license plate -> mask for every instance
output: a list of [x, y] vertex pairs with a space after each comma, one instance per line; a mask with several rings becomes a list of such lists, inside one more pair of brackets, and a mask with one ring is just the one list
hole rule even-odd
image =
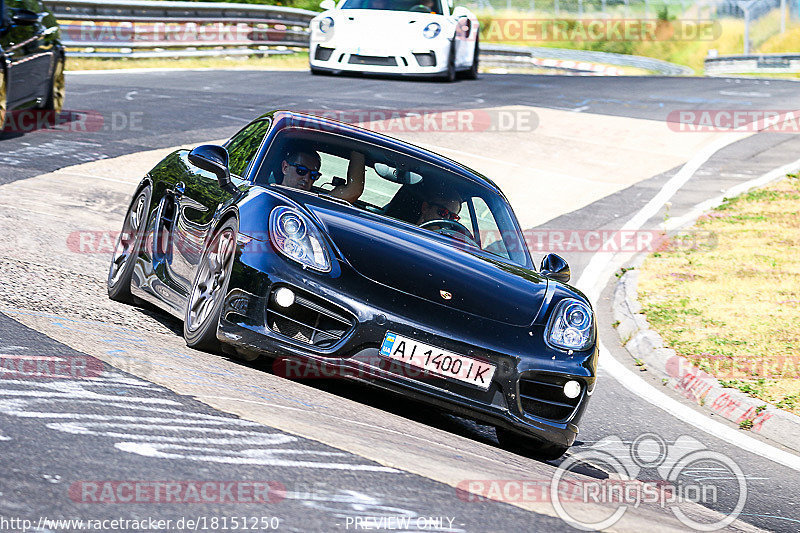
[[385, 357], [402, 362], [440, 376], [450, 378], [479, 387], [484, 390], [488, 389], [496, 369], [495, 365], [473, 358], [446, 351], [387, 331], [379, 354]]

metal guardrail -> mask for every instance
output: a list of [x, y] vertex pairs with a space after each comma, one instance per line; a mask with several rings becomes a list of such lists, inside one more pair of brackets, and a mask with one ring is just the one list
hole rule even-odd
[[[209, 2], [130, 0], [45, 0], [60, 22], [69, 57], [133, 58], [264, 55], [286, 53], [308, 47], [309, 21], [318, 13], [311, 11], [279, 6]], [[639, 68], [667, 75], [692, 75], [691, 69], [655, 59], [621, 54], [539, 47], [525, 47], [483, 44], [481, 48], [481, 61], [485, 64], [504, 66], [529, 66], [595, 74], [615, 74], [606, 65]]]
[[318, 13], [312, 11], [280, 6], [213, 2], [156, 1], [142, 0], [44, 0], [59, 21], [68, 57], [134, 58], [245, 55], [259, 55], [287, 53], [287, 49], [308, 48], [309, 21]]
[[753, 55], [741, 55], [721, 56], [705, 59], [705, 73], [712, 75], [742, 73], [800, 73], [800, 54], [755, 54]]
[[560, 60], [562, 66], [557, 68], [563, 68], [563, 61], [569, 61], [576, 62], [573, 70], [586, 71], [597, 70], [595, 66], [581, 67], [581, 63], [588, 65], [594, 65], [599, 64], [638, 68], [659, 73], [663, 75], [690, 75], [695, 72], [687, 67], [652, 58], [630, 55], [602, 52], [541, 47], [521, 47], [487, 44], [481, 44], [481, 61], [499, 58], [505, 56], [515, 63], [519, 63], [520, 58]]

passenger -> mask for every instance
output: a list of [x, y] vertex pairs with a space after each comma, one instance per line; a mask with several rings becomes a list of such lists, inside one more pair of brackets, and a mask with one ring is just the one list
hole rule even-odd
[[[280, 165], [283, 175], [282, 185], [307, 191], [311, 190], [313, 183], [321, 177], [321, 159], [318, 153], [312, 150], [291, 150]], [[365, 157], [361, 152], [351, 151], [348, 169], [347, 183], [336, 187], [327, 193], [331, 196], [345, 200], [351, 203], [355, 202], [363, 193], [365, 182]]]

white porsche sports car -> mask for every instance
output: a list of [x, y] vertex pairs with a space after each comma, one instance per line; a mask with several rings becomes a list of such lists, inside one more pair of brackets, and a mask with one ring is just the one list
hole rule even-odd
[[475, 15], [463, 6], [452, 8], [452, 0], [343, 0], [336, 6], [333, 0], [325, 0], [320, 5], [325, 11], [312, 19], [309, 55], [311, 73], [348, 71], [419, 76], [432, 76], [451, 81], [460, 73], [469, 78], [477, 78], [479, 49], [479, 24]]

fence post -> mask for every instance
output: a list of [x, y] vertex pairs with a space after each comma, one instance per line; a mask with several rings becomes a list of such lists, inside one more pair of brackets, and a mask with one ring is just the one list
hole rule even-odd
[[781, 12], [781, 22], [780, 33], [784, 33], [786, 30], [786, 0], [781, 0], [781, 4], [780, 8]]
[[581, 17], [583, 16], [583, 0], [578, 0], [578, 16]]
[[744, 55], [750, 55], [750, 39], [749, 35], [750, 31], [750, 5], [743, 7], [745, 18], [744, 46]]

